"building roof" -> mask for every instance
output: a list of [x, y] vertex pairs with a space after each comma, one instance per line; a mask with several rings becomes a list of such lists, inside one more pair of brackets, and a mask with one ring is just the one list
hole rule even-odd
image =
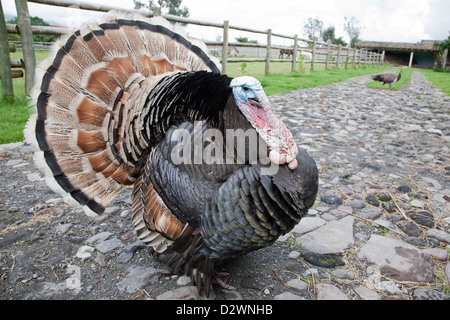
[[361, 41], [357, 46], [358, 48], [375, 49], [390, 50], [403, 51], [407, 50], [408, 51], [439, 51], [434, 45], [435, 40], [423, 40], [417, 43], [393, 42], [368, 41]]

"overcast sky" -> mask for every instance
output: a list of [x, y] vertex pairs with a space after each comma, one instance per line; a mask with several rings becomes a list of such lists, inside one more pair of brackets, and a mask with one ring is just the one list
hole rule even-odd
[[[336, 28], [336, 36], [349, 40], [343, 29], [344, 17], [356, 16], [363, 28], [360, 38], [364, 40], [381, 41], [412, 42], [418, 42], [424, 39], [443, 40], [449, 35], [450, 23], [448, 16], [450, 12], [450, 0], [312, 0], [308, 1], [294, 0], [208, 0], [183, 0], [183, 4], [190, 9], [190, 18], [219, 23], [229, 19], [231, 25], [246, 27], [261, 30], [266, 30], [271, 28], [273, 32], [289, 35], [297, 34], [301, 37], [306, 37], [303, 33], [303, 25], [308, 17], [317, 17], [324, 22], [325, 28], [333, 24]], [[96, 14], [86, 11], [76, 10], [44, 5], [29, 3], [30, 15], [40, 17], [47, 21], [55, 22], [61, 25], [76, 25]], [[188, 27], [187, 32], [193, 37], [214, 40], [223, 33], [218, 28]], [[86, 2], [103, 3], [119, 7], [134, 8], [133, 0], [89, 0]], [[257, 40], [264, 44], [266, 36], [235, 31], [229, 36], [232, 42], [235, 37], [242, 36]], [[0, 0], [6, 15], [16, 15], [14, 0]], [[288, 40], [278, 39], [274, 41], [278, 43]]]

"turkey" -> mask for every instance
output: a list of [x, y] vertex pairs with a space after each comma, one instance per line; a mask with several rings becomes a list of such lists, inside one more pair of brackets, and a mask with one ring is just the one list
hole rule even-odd
[[81, 205], [89, 216], [101, 215], [116, 195], [125, 188], [132, 188], [132, 223], [138, 237], [151, 248], [151, 252], [175, 273], [182, 272], [190, 276], [201, 294], [209, 295], [213, 282], [229, 288], [215, 268], [229, 260], [270, 245], [280, 236], [290, 231], [314, 203], [318, 188], [318, 172], [314, 160], [294, 142], [291, 132], [275, 115], [260, 83], [252, 77], [231, 78], [220, 74], [219, 63], [209, 56], [203, 43], [192, 41], [161, 17], [149, 18], [110, 12], [99, 22], [90, 24], [64, 37], [57, 43], [53, 57], [40, 64], [32, 95], [36, 111], [25, 128], [26, 141], [35, 146], [35, 163], [45, 172], [48, 185], [69, 203]]
[[399, 71], [401, 72], [397, 75], [388, 73], [389, 74], [379, 74], [372, 77], [373, 80], [376, 81], [382, 82], [382, 86], [383, 88], [384, 84], [388, 83], [390, 87], [391, 87], [393, 83], [397, 82], [401, 79], [402, 71]]

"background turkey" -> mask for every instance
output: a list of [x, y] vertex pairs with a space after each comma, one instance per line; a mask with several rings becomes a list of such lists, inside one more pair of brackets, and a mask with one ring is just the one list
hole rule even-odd
[[[25, 132], [28, 142], [36, 146], [35, 161], [45, 172], [49, 186], [63, 195], [66, 201], [82, 205], [89, 216], [101, 215], [115, 196], [125, 187], [133, 188], [132, 199], [133, 223], [138, 237], [153, 249], [154, 254], [175, 272], [182, 270], [191, 277], [199, 290], [209, 294], [212, 280], [229, 288], [214, 271], [215, 266], [246, 253], [270, 245], [280, 236], [291, 230], [314, 203], [318, 186], [318, 174], [315, 162], [305, 151], [297, 147], [289, 130], [271, 111], [269, 102], [259, 82], [255, 78], [243, 77], [234, 79], [220, 75], [218, 63], [208, 56], [204, 44], [190, 41], [162, 18], [147, 19], [110, 13], [100, 22], [91, 24], [59, 40], [54, 56], [40, 65], [33, 96], [37, 111], [30, 119]], [[262, 157], [252, 162], [247, 153], [253, 146], [247, 143], [241, 151], [235, 144], [232, 152], [224, 147], [230, 142], [225, 133], [237, 129], [253, 131], [266, 144]], [[195, 162], [196, 151], [210, 150], [214, 145], [215, 163]], [[224, 138], [222, 150], [216, 144], [221, 133]], [[268, 166], [277, 168], [269, 175], [263, 173]], [[174, 153], [182, 157], [182, 162], [174, 161]]]
[[397, 82], [401, 79], [402, 71], [399, 71], [401, 72], [397, 75], [393, 74], [382, 74], [376, 75], [371, 78], [375, 81], [383, 82], [381, 87], [385, 86], [383, 85], [387, 83], [388, 83], [390, 87], [391, 87], [393, 83]]

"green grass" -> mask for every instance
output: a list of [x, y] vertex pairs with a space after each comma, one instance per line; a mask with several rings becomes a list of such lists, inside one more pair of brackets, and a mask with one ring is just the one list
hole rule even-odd
[[[28, 105], [28, 99], [25, 93], [25, 82], [24, 78], [15, 78], [13, 80], [14, 98], [7, 98], [1, 94], [1, 84], [0, 87], [0, 144], [22, 141], [24, 140], [23, 131], [24, 127], [31, 113], [31, 111]], [[40, 61], [46, 58], [50, 53], [50, 51], [35, 51], [37, 61]], [[16, 59], [23, 58], [23, 54], [21, 50], [10, 53], [10, 59]]]
[[[35, 51], [35, 53], [36, 61], [40, 61], [44, 59], [49, 56], [50, 52], [51, 51], [46, 50], [44, 51]], [[23, 60], [23, 52], [20, 50], [15, 51], [17, 52], [11, 52], [10, 54], [10, 58], [13, 59], [17, 59], [22, 58]]]
[[[244, 74], [241, 70], [242, 62], [232, 62], [227, 64], [227, 75], [234, 78], [239, 76], [246, 75], [256, 77], [265, 75], [265, 62], [248, 62], [244, 72]], [[270, 73], [277, 73], [286, 74], [291, 73], [291, 68], [292, 66], [290, 62], [271, 62], [270, 67]], [[321, 63], [315, 64], [315, 71], [325, 71], [325, 64]], [[309, 73], [310, 71], [310, 63], [303, 63], [304, 72]], [[297, 64], [297, 72], [299, 69], [299, 64]]]
[[320, 71], [314, 71], [306, 73], [301, 73], [297, 72], [285, 74], [275, 73], [267, 75], [257, 76], [256, 77], [262, 84], [267, 95], [282, 94], [280, 93], [289, 92], [295, 90], [328, 85], [334, 83], [340, 82], [353, 77], [377, 73], [389, 69], [385, 67], [369, 67], [365, 68], [361, 68], [355, 69], [351, 68], [346, 71], [345, 69], [332, 69]]
[[448, 72], [435, 72], [434, 70], [426, 69], [420, 69], [420, 70], [428, 79], [432, 84], [439, 88], [445, 93], [450, 96], [450, 73]]
[[318, 86], [328, 85], [333, 83], [340, 82], [353, 77], [369, 74], [373, 74], [392, 69], [392, 67], [378, 66], [367, 66], [355, 68], [349, 66], [347, 71], [343, 68], [335, 69], [334, 65], [325, 71], [325, 64], [317, 64], [314, 71], [310, 71], [310, 64], [305, 62], [305, 72], [291, 72], [291, 63], [276, 62], [272, 62], [270, 66], [270, 74], [265, 75], [265, 62], [254, 62], [247, 63], [247, 67], [242, 71], [241, 63], [229, 63], [227, 67], [227, 75], [231, 77], [237, 77], [245, 75], [257, 78], [262, 84], [267, 95], [281, 94], [281, 93]]
[[22, 141], [24, 140], [23, 131], [24, 127], [30, 115], [30, 108], [27, 107], [28, 101], [24, 91], [25, 84], [24, 78], [20, 79], [13, 79], [13, 86], [15, 95], [14, 98], [8, 98], [0, 94], [0, 144]]

